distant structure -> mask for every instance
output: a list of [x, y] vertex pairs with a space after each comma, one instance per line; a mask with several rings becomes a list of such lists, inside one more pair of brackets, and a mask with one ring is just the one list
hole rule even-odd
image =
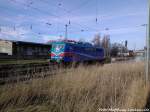
[[36, 43], [30, 42], [16, 41], [4, 40], [0, 40], [0, 59], [5, 59], [3, 58], [10, 59], [28, 59], [43, 58], [49, 58], [48, 53], [51, 48], [51, 45], [49, 44]]
[[1, 54], [5, 55], [3, 54], [12, 55], [13, 51], [12, 53], [12, 49], [13, 45], [12, 42], [5, 40], [1, 40], [0, 38], [0, 54], [3, 55]]
[[113, 43], [111, 47], [111, 56], [115, 57], [120, 56], [124, 56], [129, 54], [129, 50], [128, 50], [126, 42], [125, 41], [125, 45], [123, 44], [117, 43]]
[[125, 44], [126, 49], [128, 46], [128, 41], [126, 39]]

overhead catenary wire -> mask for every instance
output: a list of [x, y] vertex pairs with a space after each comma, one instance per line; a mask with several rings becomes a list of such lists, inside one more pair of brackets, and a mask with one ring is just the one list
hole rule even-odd
[[[66, 15], [67, 14], [67, 16], [73, 13], [72, 12], [74, 12], [75, 11], [75, 9], [78, 9], [79, 10], [80, 7], [82, 7], [83, 8], [83, 6], [85, 6], [86, 4], [89, 3], [89, 0], [85, 0], [84, 2], [78, 5], [78, 6], [70, 11], [62, 7], [62, 4], [60, 0], [59, 5], [60, 7], [59, 8], [61, 8], [61, 10], [63, 10], [66, 14], [63, 14], [63, 15]], [[40, 0], [42, 2], [47, 4], [49, 4], [49, 2], [45, 0]], [[69, 26], [71, 24], [71, 19], [68, 19], [69, 20]], [[54, 4], [50, 6], [56, 7], [56, 5]], [[80, 27], [81, 25], [78, 24]], [[61, 5], [60, 4], [61, 4]], [[69, 17], [68, 17], [69, 18]]]
[[15, 0], [10, 0], [13, 2], [17, 4], [22, 5], [29, 8], [33, 9], [39, 12], [40, 13], [45, 13], [49, 15], [50, 16], [58, 18], [60, 17], [52, 13], [44, 11], [45, 10], [40, 10], [39, 8], [33, 7], [33, 4], [31, 5], [20, 2]]
[[[30, 5], [16, 1], [17, 0], [11, 0], [11, 1], [20, 5], [22, 5], [29, 8], [33, 9], [37, 11], [38, 11], [42, 11], [37, 8], [33, 7], [30, 6], [33, 4], [33, 1], [31, 5], [31, 2]], [[30, 24], [30, 28], [32, 31], [33, 25], [31, 26]], [[54, 15], [53, 15], [53, 16], [57, 17]], [[37, 34], [39, 34], [38, 32]], [[41, 13], [42, 13], [43, 12], [41, 12]], [[45, 13], [45, 12], [44, 11], [44, 13]], [[41, 34], [41, 33], [40, 32], [40, 34]]]
[[[92, 2], [90, 0], [86, 0], [82, 2], [80, 3], [82, 4], [76, 5], [78, 6], [73, 8], [69, 10], [65, 9], [67, 8], [61, 7], [63, 6], [61, 2], [63, 1], [59, 1], [58, 6], [62, 6], [58, 8], [62, 8], [60, 9], [62, 10], [68, 14], [71, 15], [69, 14], [74, 14], [75, 11], [76, 13], [76, 11], [81, 9], [85, 7], [89, 2]], [[38, 0], [46, 4], [50, 4], [48, 1], [44, 0]], [[51, 2], [52, 6], [51, 4], [52, 7], [56, 7], [56, 4], [55, 4]], [[62, 5], [59, 5], [60, 4]]]
[[[15, 0], [10, 0], [16, 3], [27, 7], [35, 10], [38, 12], [39, 12], [43, 14], [44, 13], [49, 15], [50, 16], [54, 17], [58, 19], [61, 17], [59, 16], [58, 16], [52, 13], [44, 11], [38, 8], [31, 6], [33, 5], [28, 5], [24, 3], [19, 2]], [[90, 27], [88, 27], [84, 25], [78, 24], [80, 23], [74, 23], [77, 25], [87, 30], [87, 29], [90, 30], [98, 30]], [[60, 21], [57, 22], [62, 23], [63, 21], [58, 20]]]
[[76, 7], [70, 10], [69, 13], [72, 13], [78, 10], [79, 10], [85, 6], [90, 2], [90, 0], [86, 0], [80, 4]]
[[[63, 11], [68, 15], [66, 16], [71, 15], [73, 14], [71, 13], [75, 11], [75, 9], [79, 10], [81, 6], [82, 8], [88, 3], [90, 2], [87, 0], [85, 0], [85, 1], [75, 8], [74, 7], [74, 11], [73, 9], [70, 11], [67, 10], [62, 7], [60, 7], [62, 10], [63, 8]], [[93, 30], [93, 29], [96, 30], [97, 30], [97, 29], [89, 27], [87, 27], [87, 26], [82, 24], [82, 25], [78, 23], [76, 23], [72, 25], [76, 25], [75, 24], [83, 28], [90, 30], [90, 29]], [[39, 0], [44, 3], [48, 4], [50, 3], [44, 0]], [[70, 23], [71, 25], [71, 19], [69, 19]], [[57, 16], [59, 18], [62, 16]], [[54, 4], [53, 8], [55, 6]], [[65, 15], [64, 13], [63, 15]]]
[[[133, 28], [133, 29], [137, 28], [141, 28], [141, 26], [137, 25], [138, 26], [128, 27], [124, 27], [116, 28], [108, 29], [110, 28], [101, 29], [101, 32], [104, 32], [109, 30], [110, 34], [111, 32], [112, 31], [125, 29], [127, 29], [131, 28], [129, 29]], [[69, 31], [69, 33], [75, 33], [84, 32], [88, 30], [80, 29], [78, 30]], [[40, 32], [31, 32], [32, 34], [37, 35], [42, 35], [40, 36], [44, 35]], [[65, 31], [63, 30], [59, 32], [63, 32], [61, 34]], [[94, 30], [92, 31], [87, 31], [90, 32], [96, 31]], [[19, 27], [17, 27], [17, 28], [19, 32]], [[12, 25], [8, 25], [10, 26]], [[16, 29], [15, 31], [17, 31]], [[11, 28], [12, 27], [10, 27], [10, 28]], [[14, 31], [14, 30], [13, 29], [13, 31]], [[1, 32], [2, 32], [2, 31], [1, 30]]]
[[[32, 4], [27, 6], [27, 4], [20, 3], [18, 4], [24, 5], [24, 6], [32, 9], [37, 11], [38, 13], [42, 13], [43, 14], [44, 13], [52, 17], [59, 19], [58, 23], [64, 24], [63, 20], [60, 20], [60, 18], [61, 16], [56, 15], [52, 13], [48, 12], [44, 10], [42, 10], [38, 8], [33, 6], [33, 2]], [[72, 23], [70, 19], [70, 22], [72, 27], [76, 26], [80, 28], [79, 32], [82, 28], [84, 31], [100, 30], [95, 28], [85, 26], [85, 25], [77, 23]], [[18, 2], [19, 1], [15, 2], [18, 3]], [[16, 0], [11, 0], [14, 1]], [[63, 26], [64, 26], [64, 25], [63, 24]]]

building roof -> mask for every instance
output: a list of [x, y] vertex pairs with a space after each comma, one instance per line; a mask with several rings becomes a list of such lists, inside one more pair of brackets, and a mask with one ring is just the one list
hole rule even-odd
[[8, 40], [0, 39], [0, 41], [7, 41], [12, 42], [18, 44], [26, 44], [39, 45], [46, 45], [50, 46], [52, 44], [44, 43], [39, 43], [33, 42], [21, 41], [12, 40]]

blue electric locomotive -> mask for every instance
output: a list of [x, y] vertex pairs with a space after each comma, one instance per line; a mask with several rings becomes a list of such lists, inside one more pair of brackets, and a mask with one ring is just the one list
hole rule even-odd
[[62, 62], [66, 63], [71, 62], [81, 62], [102, 61], [105, 59], [104, 50], [103, 48], [93, 46], [92, 44], [88, 43], [83, 43], [74, 41], [70, 41], [68, 40], [66, 41], [61, 41], [51, 42], [52, 46], [51, 51], [50, 57], [51, 55], [51, 60], [52, 62], [56, 62], [60, 63]]

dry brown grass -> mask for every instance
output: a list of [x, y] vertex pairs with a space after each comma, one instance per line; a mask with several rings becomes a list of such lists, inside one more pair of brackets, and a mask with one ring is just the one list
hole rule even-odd
[[145, 107], [148, 96], [149, 90], [149, 86], [145, 86], [144, 75], [144, 63], [127, 63], [125, 64], [108, 64], [103, 66], [98, 66], [94, 65], [86, 67], [81, 66], [75, 69], [71, 68], [69, 72], [59, 75], [54, 76], [44, 79], [33, 80], [26, 83], [18, 83], [14, 85], [8, 85], [1, 87], [0, 96], [0, 103], [1, 111], [14, 112], [18, 111], [29, 112], [87, 112], [97, 112], [99, 108], [140, 108], [140, 109]]

